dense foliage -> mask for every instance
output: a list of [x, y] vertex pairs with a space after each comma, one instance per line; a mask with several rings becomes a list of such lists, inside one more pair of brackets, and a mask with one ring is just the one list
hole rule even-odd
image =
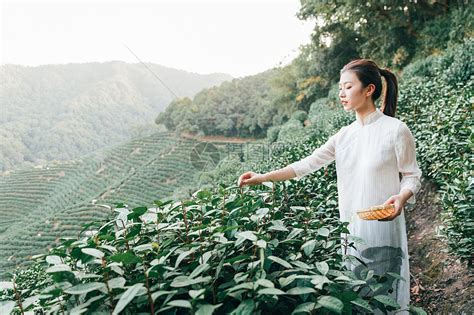
[[402, 78], [400, 101], [400, 118], [408, 124], [416, 140], [418, 157], [424, 176], [433, 180], [438, 184], [444, 210], [442, 214], [444, 225], [441, 231], [450, 246], [451, 250], [472, 266], [474, 262], [474, 211], [472, 211], [473, 200], [474, 168], [472, 161], [473, 147], [473, 134], [474, 118], [473, 114], [474, 90], [474, 40], [470, 39], [463, 44], [454, 46], [442, 55], [419, 61], [407, 67]]
[[278, 99], [282, 83], [280, 79], [281, 75], [280, 70], [269, 70], [260, 74], [226, 82], [217, 87], [205, 89], [196, 95], [193, 100], [186, 98], [178, 99], [170, 103], [164, 112], [160, 113], [156, 120], [157, 124], [164, 124], [168, 129], [210, 135], [241, 136], [254, 136], [261, 137], [266, 135], [267, 128], [273, 125], [278, 125], [287, 120], [293, 110], [282, 105]]
[[[155, 201], [154, 208], [138, 207], [131, 210], [120, 204], [115, 210], [118, 216], [94, 230], [90, 224], [83, 238], [65, 240], [46, 255], [38, 257], [43, 270], [33, 269], [29, 277], [24, 273], [1, 285], [7, 291], [0, 306], [7, 313], [15, 307], [20, 312], [31, 310], [58, 313], [68, 312], [75, 314], [96, 312], [136, 314], [141, 312], [171, 314], [203, 314], [222, 313], [239, 314], [340, 313], [348, 314], [365, 312], [377, 309], [385, 311], [399, 308], [398, 303], [388, 296], [394, 281], [404, 281], [399, 275], [391, 273], [379, 275], [363, 266], [358, 272], [347, 271], [346, 266], [359, 263], [355, 257], [343, 254], [348, 246], [353, 246], [354, 240], [346, 237], [341, 240], [341, 233], [347, 233], [346, 223], [342, 223], [323, 207], [289, 206], [285, 184], [259, 190], [243, 190], [233, 187], [221, 187], [216, 192], [198, 191], [191, 200], [181, 202]], [[413, 311], [423, 312], [412, 307]]]
[[[134, 136], [148, 134], [158, 131], [152, 118], [165, 107], [174, 97], [143, 65], [120, 62], [53, 65], [30, 67], [15, 65], [1, 65], [0, 70], [0, 101], [1, 105], [0, 126], [0, 172], [28, 165], [44, 164], [54, 160], [70, 160], [104, 147], [128, 140]], [[201, 75], [150, 64], [150, 69], [165, 80], [167, 85], [178, 95], [191, 97], [203, 88], [219, 84], [232, 77], [222, 74]]]

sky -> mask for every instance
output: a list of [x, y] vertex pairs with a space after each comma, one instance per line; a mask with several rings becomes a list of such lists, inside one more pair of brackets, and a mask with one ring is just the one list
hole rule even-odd
[[287, 64], [296, 56], [301, 45], [309, 43], [314, 21], [301, 21], [295, 16], [301, 6], [299, 0], [242, 0], [238, 1], [224, 0], [189, 0], [130, 2], [114, 2], [107, 0], [77, 2], [64, 0], [60, 2], [30, 1], [0, 1], [1, 32], [0, 64], [38, 65], [113, 61], [118, 60], [137, 64], [137, 57], [142, 61], [202, 74], [213, 73], [226, 73], [239, 77], [256, 74], [274, 67]]

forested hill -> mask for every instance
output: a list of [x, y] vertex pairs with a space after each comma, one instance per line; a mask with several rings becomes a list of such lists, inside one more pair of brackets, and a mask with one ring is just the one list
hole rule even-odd
[[[2, 112], [0, 116], [0, 172], [29, 164], [41, 164], [53, 160], [65, 160], [72, 159], [100, 148], [122, 141], [145, 130], [157, 131], [153, 121], [157, 114], [169, 104], [175, 96], [143, 65], [112, 61], [114, 62], [53, 65], [30, 67], [15, 65], [4, 65], [0, 67], [0, 100]], [[230, 75], [218, 73], [203, 75], [170, 68], [154, 64], [146, 64], [178, 97], [191, 97], [204, 88], [220, 84], [224, 81], [232, 79]]]

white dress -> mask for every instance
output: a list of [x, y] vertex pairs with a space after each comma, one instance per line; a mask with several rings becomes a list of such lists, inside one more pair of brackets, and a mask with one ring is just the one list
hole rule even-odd
[[[370, 269], [374, 269], [376, 274], [382, 274], [387, 271], [399, 274], [407, 281], [396, 280], [391, 296], [401, 305], [402, 309], [406, 309], [410, 299], [410, 291], [409, 262], [404, 211], [392, 221], [369, 221], [360, 219], [355, 212], [360, 209], [382, 204], [390, 197], [406, 189], [412, 191], [413, 195], [407, 202], [414, 204], [416, 194], [420, 188], [421, 173], [416, 158], [414, 138], [406, 124], [395, 118], [383, 114], [378, 108], [362, 119], [356, 114], [356, 120], [351, 124], [342, 128], [309, 156], [290, 165], [296, 174], [298, 179], [319, 169], [335, 160], [336, 164], [339, 209], [341, 221], [348, 222], [350, 234], [363, 239], [366, 244], [356, 244], [357, 251], [350, 249], [348, 254], [355, 255], [367, 263]], [[408, 314], [408, 312], [397, 312], [397, 314]], [[400, 182], [399, 172], [403, 176]]]

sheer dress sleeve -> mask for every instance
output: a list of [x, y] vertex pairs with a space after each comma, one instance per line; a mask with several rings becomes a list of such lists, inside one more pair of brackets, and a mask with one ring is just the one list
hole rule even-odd
[[417, 201], [415, 197], [421, 186], [421, 177], [422, 173], [416, 161], [416, 150], [414, 138], [406, 124], [402, 122], [398, 128], [396, 136], [395, 147], [398, 169], [402, 175], [402, 179], [400, 185], [400, 192], [405, 189], [409, 190], [414, 194], [406, 202], [413, 204]]

